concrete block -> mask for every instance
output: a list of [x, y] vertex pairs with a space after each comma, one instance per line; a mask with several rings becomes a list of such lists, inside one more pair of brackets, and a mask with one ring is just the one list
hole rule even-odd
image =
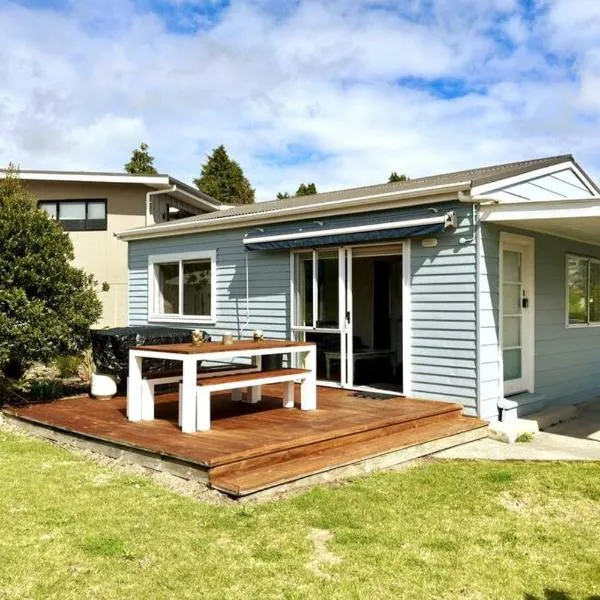
[[514, 443], [521, 433], [530, 433], [534, 434], [539, 431], [537, 422], [526, 419], [517, 419], [519, 418], [506, 421], [499, 421], [491, 422], [488, 428], [488, 435], [493, 439], [507, 443]]

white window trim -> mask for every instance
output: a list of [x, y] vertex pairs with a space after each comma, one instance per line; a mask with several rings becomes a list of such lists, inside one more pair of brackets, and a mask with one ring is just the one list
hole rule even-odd
[[574, 258], [572, 259], [586, 260], [589, 264], [593, 263], [600, 264], [600, 260], [592, 257], [573, 253], [567, 253], [565, 259], [565, 325], [567, 329], [582, 329], [600, 327], [600, 321], [596, 322], [589, 322], [589, 309], [590, 291], [589, 287], [590, 281], [590, 270], [588, 265], [588, 322], [581, 324], [571, 324], [569, 321], [569, 274], [568, 267], [569, 259]]
[[[216, 303], [217, 299], [216, 288], [217, 281], [216, 276], [216, 250], [206, 251], [175, 253], [152, 255], [148, 256], [148, 314], [147, 318], [148, 322], [169, 323], [189, 323], [216, 324]], [[166, 263], [177, 263], [181, 265], [182, 261], [197, 260], [211, 259], [211, 315], [203, 315], [163, 314], [156, 312], [158, 288], [156, 273], [156, 265]], [[181, 300], [182, 286], [180, 286], [180, 311], [184, 305]]]

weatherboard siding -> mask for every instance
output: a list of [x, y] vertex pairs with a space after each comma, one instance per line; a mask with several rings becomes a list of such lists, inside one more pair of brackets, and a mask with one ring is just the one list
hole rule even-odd
[[466, 414], [475, 415], [477, 410], [476, 335], [476, 255], [472, 227], [472, 213], [470, 205], [460, 204], [453, 207], [457, 214], [457, 230], [449, 230], [438, 236], [438, 245], [433, 248], [425, 248], [418, 239], [411, 241], [411, 272], [410, 276], [411, 296], [411, 396], [457, 402], [464, 404]]
[[[419, 239], [411, 240], [410, 282], [411, 286], [411, 396], [464, 403], [468, 415], [476, 413], [476, 321], [475, 316], [476, 294], [475, 244], [471, 227], [471, 206], [459, 203], [446, 203], [428, 207], [418, 207], [353, 214], [262, 226], [264, 236], [342, 226], [353, 226], [433, 216], [432, 209], [440, 211], [456, 210], [459, 228], [437, 235], [439, 242], [435, 248], [424, 248]], [[129, 321], [131, 325], [147, 324], [148, 310], [148, 259], [149, 255], [209, 250], [216, 250], [217, 270], [216, 309], [217, 321], [213, 324], [181, 324], [186, 328], [200, 327], [218, 336], [226, 331], [248, 335], [256, 328], [262, 328], [267, 336], [279, 339], [291, 336], [290, 284], [290, 252], [256, 251], [246, 253], [242, 240], [247, 233], [258, 231], [256, 227], [251, 227], [129, 242]], [[248, 261], [249, 285], [249, 319], [246, 312], [246, 257]]]
[[[554, 236], [490, 224], [482, 224], [484, 246], [487, 250], [486, 261], [489, 271], [487, 278], [492, 291], [491, 296], [493, 318], [492, 335], [499, 337], [499, 275], [499, 240], [501, 231], [533, 237], [535, 242], [535, 343], [534, 392], [543, 394], [549, 404], [581, 402], [597, 397], [600, 393], [600, 327], [584, 327], [570, 328], [566, 326], [566, 255], [571, 253], [600, 259], [600, 247], [581, 243]], [[493, 411], [502, 389], [500, 357], [498, 352], [494, 353], [491, 348], [482, 353], [481, 365], [489, 367], [490, 381], [488, 397], [481, 397], [486, 409], [483, 413]]]

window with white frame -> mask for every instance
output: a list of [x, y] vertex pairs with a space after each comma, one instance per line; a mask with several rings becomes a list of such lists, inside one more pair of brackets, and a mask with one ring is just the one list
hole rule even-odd
[[586, 326], [600, 324], [600, 260], [574, 255], [567, 255], [567, 326]]
[[204, 252], [151, 256], [149, 261], [149, 320], [174, 321], [215, 322], [216, 252]]

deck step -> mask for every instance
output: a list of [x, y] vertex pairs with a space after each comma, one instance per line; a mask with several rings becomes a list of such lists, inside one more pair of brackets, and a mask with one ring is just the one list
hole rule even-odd
[[463, 408], [459, 405], [448, 404], [448, 406], [438, 411], [421, 417], [391, 422], [384, 420], [371, 424], [370, 428], [347, 429], [342, 432], [334, 430], [330, 431], [327, 436], [295, 438], [293, 446], [263, 447], [261, 453], [248, 456], [234, 458], [235, 454], [224, 460], [210, 464], [210, 473], [214, 476], [222, 476], [226, 474], [267, 466], [273, 467], [277, 464], [319, 453], [325, 450], [352, 445], [374, 440], [378, 440], [389, 435], [412, 431], [432, 424], [453, 422], [462, 416]]
[[[487, 422], [471, 417], [457, 416], [453, 419], [435, 422], [410, 429], [358, 442], [346, 441], [346, 443], [313, 451], [303, 456], [296, 456], [274, 463], [266, 463], [260, 466], [251, 464], [237, 470], [221, 471], [214, 469], [209, 474], [210, 485], [215, 488], [232, 496], [241, 497], [256, 493], [272, 487], [290, 483], [322, 473], [410, 448], [422, 446], [424, 451], [404, 454], [396, 454], [390, 464], [396, 464], [438, 451], [442, 447], [433, 447], [430, 443], [437, 440], [444, 441], [444, 448], [487, 436]], [[470, 433], [474, 434], [467, 438], [460, 438], [460, 434]]]

